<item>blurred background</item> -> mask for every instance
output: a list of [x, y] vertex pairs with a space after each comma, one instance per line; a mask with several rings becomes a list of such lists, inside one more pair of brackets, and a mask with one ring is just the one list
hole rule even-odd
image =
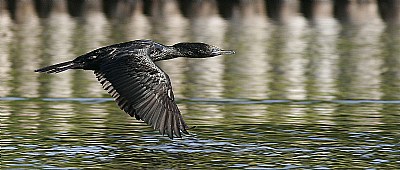
[[395, 0], [373, 1], [364, 0], [356, 1], [347, 1], [307, 0], [303, 1], [255, 0], [251, 1], [197, 0], [180, 1], [170, 0], [145, 1], [135, 0], [73, 0], [69, 1], [59, 0], [0, 0], [1, 15], [0, 50], [1, 63], [0, 72], [1, 77], [0, 96], [27, 97], [103, 97], [104, 93], [90, 72], [69, 72], [54, 76], [44, 84], [43, 76], [32, 72], [36, 68], [73, 58], [93, 49], [110, 44], [137, 39], [150, 39], [166, 44], [189, 41], [208, 43], [237, 51], [237, 55], [201, 60], [180, 59], [159, 63], [171, 77], [178, 98], [204, 97], [209, 98], [286, 99], [297, 100], [314, 99], [356, 99], [391, 100], [400, 98], [399, 79], [399, 25], [400, 21], [399, 2]]
[[[60, 168], [95, 167], [124, 168], [131, 166], [146, 168], [219, 168], [223, 167], [240, 168], [322, 168], [395, 168], [399, 165], [400, 107], [400, 0], [101, 0], [0, 0], [0, 79], [1, 163], [0, 168]], [[190, 135], [181, 140], [171, 141], [159, 135], [146, 125], [135, 120], [119, 110], [108, 94], [102, 88], [91, 71], [69, 71], [54, 75], [33, 73], [33, 69], [68, 60], [99, 47], [137, 39], [150, 39], [169, 46], [178, 42], [202, 42], [237, 51], [235, 55], [216, 57], [202, 60], [181, 58], [157, 63], [170, 76], [178, 104], [187, 123], [198, 126]]]

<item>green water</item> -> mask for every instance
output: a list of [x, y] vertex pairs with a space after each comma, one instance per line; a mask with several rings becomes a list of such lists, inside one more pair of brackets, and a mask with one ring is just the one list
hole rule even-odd
[[[236, 16], [229, 20], [223, 19], [213, 12], [208, 17], [196, 16], [185, 19], [182, 15], [154, 18], [138, 13], [128, 20], [117, 21], [106, 18], [100, 11], [88, 11], [84, 18], [73, 18], [63, 12], [55, 11], [47, 18], [40, 19], [34, 15], [27, 15], [15, 21], [3, 11], [0, 21], [0, 136], [0, 169], [78, 169], [89, 168], [134, 169], [142, 168], [157, 169], [224, 169], [228, 168], [249, 169], [335, 169], [339, 168], [382, 169], [398, 169], [400, 162], [400, 31], [398, 26], [386, 24], [376, 20], [343, 24], [330, 17], [310, 22], [296, 14], [289, 16], [288, 22], [277, 23], [269, 20], [265, 15]], [[92, 72], [76, 70], [53, 75], [33, 73], [33, 69], [70, 59], [100, 46], [133, 39], [153, 39], [166, 44], [187, 41], [201, 41], [237, 51], [236, 55], [217, 57], [203, 60], [189, 59], [177, 59], [158, 63], [170, 76], [179, 107], [187, 123], [196, 127], [181, 139], [171, 140], [158, 134], [145, 124], [130, 117], [121, 111], [96, 80]]]
[[398, 104], [354, 103], [347, 102], [329, 103], [295, 102], [248, 104], [253, 101], [242, 102], [232, 104], [228, 102], [206, 103], [195, 101], [178, 103], [189, 125], [197, 125], [187, 137], [171, 140], [166, 137], [162, 137], [145, 125], [129, 118], [115, 107], [114, 103], [110, 101], [53, 101], [44, 101], [36, 99], [17, 101], [2, 101], [1, 105], [9, 114], [2, 114], [2, 149], [2, 168], [83, 168], [114, 168], [123, 169], [127, 167], [158, 168], [218, 168], [226, 167], [249, 168], [320, 168], [324, 167], [347, 168], [395, 168], [399, 162]]

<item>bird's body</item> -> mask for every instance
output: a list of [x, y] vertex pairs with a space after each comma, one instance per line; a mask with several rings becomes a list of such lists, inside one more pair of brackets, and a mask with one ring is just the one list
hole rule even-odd
[[71, 69], [76, 69], [93, 70], [97, 78], [107, 92], [113, 97], [120, 108], [131, 116], [144, 121], [162, 134], [167, 134], [171, 139], [174, 136], [181, 137], [181, 132], [186, 133], [188, 128], [181, 115], [175, 101], [170, 80], [167, 74], [158, 67], [154, 62], [164, 60], [180, 57], [199, 58], [203, 58], [226, 54], [233, 54], [233, 51], [219, 49], [219, 48], [202, 43], [179, 43], [172, 46], [166, 46], [150, 40], [136, 40], [103, 47], [84, 54], [71, 61], [61, 63], [35, 70], [35, 72], [56, 73]]

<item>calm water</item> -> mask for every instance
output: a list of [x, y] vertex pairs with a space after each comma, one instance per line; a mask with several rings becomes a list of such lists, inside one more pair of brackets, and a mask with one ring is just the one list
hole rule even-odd
[[[194, 168], [285, 169], [333, 169], [337, 168], [388, 169], [400, 168], [400, 27], [380, 20], [375, 4], [353, 4], [354, 16], [348, 16], [346, 22], [327, 13], [317, 14], [315, 18], [307, 19], [295, 10], [296, 3], [285, 4], [284, 9], [288, 8], [283, 17], [270, 18], [257, 2], [239, 4], [228, 18], [223, 18], [210, 1], [203, 2], [188, 16], [182, 15], [175, 1], [167, 1], [149, 12], [138, 4], [134, 5], [129, 16], [117, 13], [105, 15], [94, 1], [89, 1], [88, 8], [81, 17], [72, 17], [66, 10], [65, 4], [58, 0], [48, 15], [39, 17], [30, 1], [24, 1], [15, 14], [10, 14], [8, 10], [0, 7], [0, 136], [0, 169], [50, 169], [111, 168], [116, 169], [149, 168], [161, 169], [165, 168], [182, 169]], [[70, 71], [55, 75], [37, 74], [32, 70], [54, 63], [72, 59], [81, 54], [101, 46], [133, 39], [153, 39], [166, 44], [187, 41], [200, 41], [235, 50], [237, 54], [203, 60], [189, 59], [177, 59], [158, 63], [170, 76], [179, 107], [187, 123], [191, 126], [198, 126], [181, 139], [172, 140], [162, 136], [143, 123], [131, 118], [120, 110], [96, 80], [90, 71]], [[318, 8], [328, 9], [333, 5], [325, 1]]]

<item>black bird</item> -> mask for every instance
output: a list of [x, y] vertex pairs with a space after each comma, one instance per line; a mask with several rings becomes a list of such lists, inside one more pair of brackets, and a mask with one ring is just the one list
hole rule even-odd
[[188, 128], [175, 102], [170, 80], [168, 75], [155, 64], [156, 61], [171, 59], [179, 57], [196, 58], [204, 58], [228, 54], [234, 54], [235, 52], [231, 50], [223, 50], [217, 47], [203, 43], [180, 43], [170, 46], [166, 46], [150, 40], [135, 40], [99, 48], [82, 55], [73, 60], [49, 66], [35, 70], [35, 72], [53, 73], [57, 73], [71, 69], [93, 70], [98, 80], [106, 91], [114, 98], [119, 108], [138, 120], [142, 120], [160, 132], [162, 135], [167, 134], [169, 138], [177, 137], [181, 137], [181, 132], [188, 134], [187, 130]]

